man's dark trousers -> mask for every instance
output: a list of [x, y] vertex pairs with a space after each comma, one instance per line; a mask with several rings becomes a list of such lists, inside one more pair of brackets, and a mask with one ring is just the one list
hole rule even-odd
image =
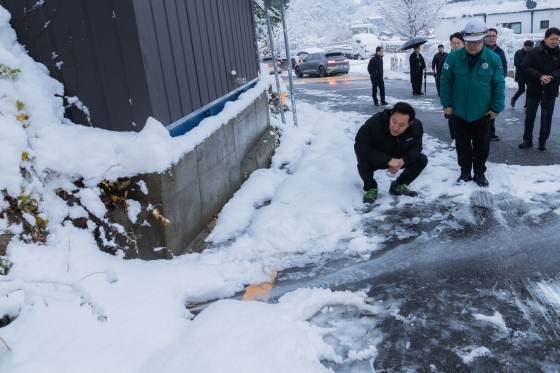
[[[525, 88], [526, 83], [522, 82], [517, 82], [518, 84], [518, 90], [514, 95], [512, 99], [514, 102], [524, 93], [526, 89]], [[526, 107], [526, 104], [525, 105]]]
[[422, 89], [422, 72], [418, 73], [412, 73], [411, 76], [411, 81], [412, 85], [413, 93], [421, 93]]
[[454, 140], [456, 139], [456, 134], [454, 120], [454, 116], [455, 115], [451, 114], [449, 115], [448, 116], [448, 126], [450, 133], [451, 139]]
[[490, 146], [490, 141], [489, 137], [490, 133], [491, 121], [480, 119], [475, 121], [469, 122], [458, 116], [454, 115], [454, 122], [456, 134], [456, 148], [458, 159], [458, 163], [462, 172], [469, 172], [473, 170], [475, 174], [487, 172], [485, 164], [489, 154]]
[[[537, 110], [542, 99], [538, 97], [527, 97], [527, 103], [526, 116], [524, 125], [525, 129], [524, 131], [523, 140], [532, 143], [533, 137], [532, 132], [533, 134], [534, 123], [536, 116]], [[538, 142], [540, 143], [546, 143], [546, 141], [549, 137], [551, 129], [551, 125], [555, 102], [555, 97], [548, 98], [548, 96], [544, 105], [546, 112], [546, 122], [544, 126], [541, 124]]]
[[370, 77], [370, 78], [372, 85], [372, 95], [374, 103], [376, 104], [378, 103], [377, 96], [377, 89], [379, 86], [379, 90], [381, 102], [386, 102], [385, 97], [385, 89], [384, 82], [383, 78], [379, 79], [380, 78], [376, 78]]
[[[408, 164], [402, 167], [403, 171], [399, 177], [396, 180], [398, 185], [412, 183], [420, 174], [424, 169], [428, 162], [426, 155], [420, 153], [418, 157], [414, 163], [408, 165]], [[364, 192], [374, 188], [378, 188], [377, 183], [373, 176], [375, 171], [381, 170], [366, 160], [358, 160], [357, 169], [358, 167], [359, 174], [364, 183]], [[384, 170], [388, 168], [387, 166]]]

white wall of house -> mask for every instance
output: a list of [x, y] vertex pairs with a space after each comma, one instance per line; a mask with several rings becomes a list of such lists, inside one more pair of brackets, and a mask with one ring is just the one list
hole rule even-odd
[[[533, 27], [531, 28], [531, 10], [516, 12], [504, 13], [486, 14], [486, 22], [489, 27], [495, 27], [502, 24], [517, 22], [521, 22], [521, 28], [520, 33], [524, 34], [531, 33], [543, 33], [547, 28], [560, 26], [560, 9], [539, 10], [537, 9], [533, 11]], [[464, 26], [474, 17], [471, 16], [456, 18], [448, 18], [442, 19], [440, 23], [434, 29], [435, 39], [445, 41], [449, 39], [449, 36], [455, 32], [463, 30]], [[541, 21], [549, 21], [548, 26], [541, 29]], [[484, 16], [478, 14], [475, 18], [480, 18], [484, 20]]]
[[[553, 9], [555, 10], [550, 10], [538, 11], [534, 12], [533, 28], [533, 32], [544, 32], [547, 28], [540, 29], [540, 21], [549, 21], [549, 27], [560, 27], [560, 9]], [[529, 32], [531, 31], [526, 31]]]
[[476, 17], [466, 17], [446, 19], [442, 19], [440, 23], [435, 27], [434, 32], [434, 36], [436, 40], [443, 41], [448, 41], [445, 44], [447, 50], [449, 46], [449, 36], [455, 32], [459, 32], [464, 29], [465, 25], [473, 18], [478, 18], [483, 19], [482, 15], [481, 17]]
[[515, 33], [530, 33], [531, 23], [531, 16], [530, 12], [515, 12], [517, 13], [493, 14], [488, 14], [486, 18], [486, 23], [488, 27], [494, 27], [504, 25], [510, 23], [521, 23], [520, 27], [520, 31]]

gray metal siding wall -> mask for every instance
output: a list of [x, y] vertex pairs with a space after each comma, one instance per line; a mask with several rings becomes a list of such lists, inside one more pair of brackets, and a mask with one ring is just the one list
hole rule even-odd
[[[46, 65], [54, 77], [64, 85], [66, 96], [77, 96], [90, 109], [92, 126], [119, 131], [137, 131], [142, 128], [146, 120], [152, 113], [140, 50], [135, 19], [126, 15], [133, 13], [131, 1], [113, 0], [46, 0], [43, 7], [30, 14], [29, 33], [34, 36], [45, 30], [35, 44], [30, 47], [29, 52], [34, 59]], [[24, 5], [30, 9], [38, 1], [34, 0], [0, 0], [0, 4], [12, 14], [11, 24], [14, 28], [23, 15]], [[85, 115], [74, 107], [71, 111], [71, 119], [77, 123], [88, 125]], [[25, 45], [25, 26], [23, 21], [16, 30], [19, 42]], [[54, 64], [63, 60], [63, 67], [59, 70]], [[52, 52], [58, 53], [58, 58], [52, 59]], [[51, 20], [46, 30], [44, 24]]]
[[[45, 0], [45, 6], [34, 12], [30, 28], [31, 35], [36, 35], [45, 29], [40, 41], [30, 48], [30, 55], [47, 66], [55, 78], [64, 84], [66, 96], [78, 96], [91, 112], [93, 126], [120, 131], [140, 131], [148, 116], [153, 116], [165, 125], [169, 124], [212, 102], [238, 87], [230, 72], [236, 70], [239, 78], [254, 79], [258, 74], [258, 68], [251, 0]], [[22, 18], [24, 5], [31, 9], [37, 0], [0, 0], [0, 4], [12, 13], [12, 27]], [[77, 123], [88, 124], [82, 112], [72, 108], [70, 118]], [[22, 22], [17, 30], [20, 43], [24, 44], [25, 26]], [[60, 71], [54, 66], [57, 61], [65, 61]], [[60, 56], [53, 61], [51, 52], [55, 52]], [[52, 19], [46, 30], [44, 24]]]
[[258, 65], [254, 37], [254, 22], [252, 16], [252, 0], [231, 1], [223, 0], [133, 0], [147, 76], [155, 117], [166, 125], [182, 118], [194, 111], [223, 96], [238, 87], [230, 72], [236, 70], [239, 78], [255, 79], [258, 74]]

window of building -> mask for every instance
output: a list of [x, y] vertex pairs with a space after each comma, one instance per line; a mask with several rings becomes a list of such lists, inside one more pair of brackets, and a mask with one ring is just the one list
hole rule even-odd
[[503, 26], [504, 27], [512, 29], [515, 34], [521, 34], [521, 22], [514, 22], [510, 23], [504, 23]]
[[545, 21], [540, 21], [540, 29], [548, 29], [549, 27], [549, 21], [547, 20], [543, 20]]

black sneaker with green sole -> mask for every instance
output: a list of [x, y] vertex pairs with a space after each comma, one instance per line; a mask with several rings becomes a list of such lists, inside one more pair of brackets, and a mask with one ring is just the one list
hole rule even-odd
[[377, 197], [378, 193], [378, 189], [374, 188], [366, 192], [363, 196], [363, 202], [366, 203], [370, 203], [370, 204], [374, 203]]
[[412, 197], [415, 197], [419, 195], [416, 191], [412, 191], [409, 186], [408, 184], [399, 184], [398, 185], [396, 181], [392, 182], [390, 188], [389, 193], [393, 195], [404, 195]]

